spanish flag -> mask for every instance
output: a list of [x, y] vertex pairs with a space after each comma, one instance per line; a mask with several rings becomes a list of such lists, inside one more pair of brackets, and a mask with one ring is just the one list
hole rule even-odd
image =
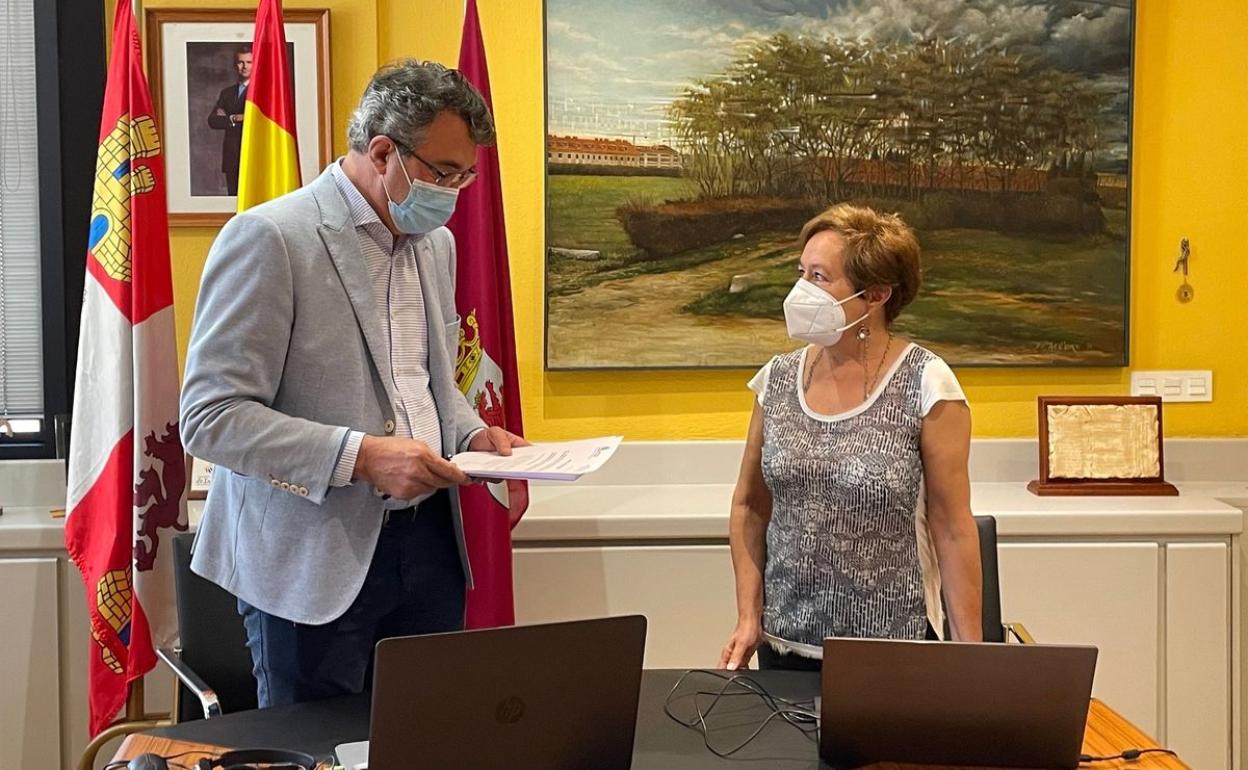
[[294, 102], [280, 0], [261, 0], [257, 12], [253, 46], [253, 71], [247, 89], [243, 123], [237, 203], [237, 210], [241, 212], [253, 206], [297, 189], [301, 184], [297, 145]]

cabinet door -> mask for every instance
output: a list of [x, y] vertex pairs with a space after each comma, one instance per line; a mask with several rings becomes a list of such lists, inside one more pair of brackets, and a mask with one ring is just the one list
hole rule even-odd
[[4, 641], [0, 646], [0, 682], [4, 682], [0, 697], [0, 764], [26, 770], [56, 770], [61, 764], [59, 701], [57, 563], [53, 558], [0, 558], [0, 618], [5, 626]]
[[1230, 766], [1230, 743], [1231, 733], [1230, 576], [1229, 547], [1224, 543], [1185, 543], [1166, 546], [1166, 745], [1176, 750], [1187, 764], [1194, 768], [1224, 770]]
[[999, 549], [1003, 620], [1024, 623], [1040, 643], [1092, 644], [1099, 648], [1094, 693], [1151, 736], [1164, 740], [1159, 734], [1159, 709], [1160, 547], [1154, 543], [1004, 543]]
[[[91, 638], [85, 585], [80, 572], [68, 557], [58, 560], [65, 613], [60, 631], [61, 639], [61, 675], [64, 709], [62, 727], [62, 754], [64, 767], [75, 767], [89, 741], [89, 685], [88, 676], [90, 655], [98, 653], [99, 647]], [[114, 741], [102, 750], [97, 758], [96, 770], [107, 764], [103, 759], [111, 759], [121, 741]]]
[[518, 623], [533, 623], [637, 613], [648, 617], [646, 667], [713, 667], [736, 621], [734, 582], [728, 546], [710, 546], [655, 546], [518, 548], [514, 553], [514, 588]]

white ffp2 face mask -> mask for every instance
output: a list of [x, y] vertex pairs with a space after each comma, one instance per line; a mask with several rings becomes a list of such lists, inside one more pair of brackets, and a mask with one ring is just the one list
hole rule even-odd
[[854, 321], [847, 324], [843, 304], [864, 294], [865, 289], [839, 301], [803, 277], [798, 280], [784, 301], [783, 305], [788, 334], [791, 338], [823, 346], [831, 346], [838, 342], [845, 331], [859, 323], [868, 316], [864, 314]]

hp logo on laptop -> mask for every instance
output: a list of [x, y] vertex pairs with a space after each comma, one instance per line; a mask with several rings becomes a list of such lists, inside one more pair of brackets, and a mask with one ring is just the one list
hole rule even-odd
[[526, 708], [525, 702], [519, 696], [510, 696], [501, 700], [497, 705], [495, 711], [495, 718], [498, 723], [503, 724], [514, 724], [518, 722], [523, 718]]

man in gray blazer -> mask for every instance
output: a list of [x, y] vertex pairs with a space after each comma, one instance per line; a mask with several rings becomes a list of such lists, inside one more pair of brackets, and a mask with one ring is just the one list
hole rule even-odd
[[464, 449], [509, 452], [524, 439], [482, 422], [452, 381], [459, 322], [455, 309], [453, 236], [445, 227], [460, 189], [474, 181], [476, 146], [493, 144], [495, 126], [482, 98], [459, 73], [436, 64], [404, 60], [376, 73], [349, 121], [349, 152], [304, 188], [232, 217], [213, 245], [204, 271], [188, 354], [181, 403], [181, 433], [189, 453], [217, 465], [193, 550], [192, 570], [237, 595], [247, 634], [262, 708], [360, 691], [369, 683], [373, 647], [379, 637], [462, 629], [465, 586], [471, 579], [455, 487], [469, 479], [445, 458]]

